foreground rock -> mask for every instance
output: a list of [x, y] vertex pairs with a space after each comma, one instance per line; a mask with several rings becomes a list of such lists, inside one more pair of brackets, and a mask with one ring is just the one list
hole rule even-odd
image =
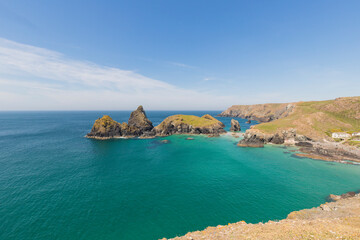
[[154, 130], [157, 136], [167, 136], [175, 134], [197, 134], [218, 135], [227, 132], [223, 129], [225, 125], [213, 117], [207, 114], [201, 117], [190, 115], [174, 115], [167, 118], [164, 121], [154, 128]]
[[355, 196], [333, 202], [323, 204], [318, 207], [310, 209], [306, 209], [290, 213], [287, 218], [279, 221], [269, 221], [265, 223], [249, 224], [243, 221], [222, 226], [213, 227], [209, 227], [202, 231], [197, 231], [186, 234], [185, 236], [172, 238], [175, 240], [204, 239], [218, 240], [239, 239], [255, 239], [259, 240], [278, 239], [282, 240], [295, 239], [315, 239], [319, 240], [326, 239], [360, 239], [360, 197], [357, 193]]
[[167, 136], [175, 134], [205, 134], [213, 136], [218, 136], [218, 135], [226, 132], [223, 128], [225, 127], [223, 123], [214, 118], [208, 114], [200, 117], [189, 115], [176, 115], [168, 117], [164, 121], [154, 128], [152, 122], [148, 119], [142, 106], [139, 106], [135, 111], [131, 113], [128, 123], [119, 123], [113, 120], [110, 116], [106, 115], [96, 120], [90, 132], [85, 137], [105, 140], [103, 139], [120, 138], [122, 137], [127, 138], [135, 137], [144, 138], [152, 138], [156, 136]]
[[231, 119], [231, 124], [230, 131], [236, 132], [237, 131], [241, 131], [241, 129], [240, 125], [238, 121], [234, 119]]

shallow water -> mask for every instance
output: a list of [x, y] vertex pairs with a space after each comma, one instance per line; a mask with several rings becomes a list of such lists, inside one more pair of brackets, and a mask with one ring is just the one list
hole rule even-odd
[[[210, 225], [214, 226], [242, 220], [252, 223], [285, 218], [290, 211], [312, 207], [323, 203], [329, 193], [337, 194], [359, 189], [360, 166], [333, 163], [293, 157], [291, 149], [267, 145], [264, 149], [240, 148], [236, 146], [238, 140], [229, 135], [216, 138], [210, 138], [203, 136], [194, 136], [195, 140], [186, 140], [186, 136], [170, 136], [168, 144], [160, 143], [163, 138], [149, 139], [120, 139], [104, 141], [89, 139], [83, 137], [90, 129], [95, 119], [105, 113], [111, 115], [116, 121], [127, 121], [131, 112], [0, 112], [0, 239], [153, 239], [182, 235], [190, 231], [200, 230]], [[176, 113], [151, 111], [147, 114], [156, 126], [167, 116]], [[215, 115], [219, 112], [187, 112], [182, 113], [201, 115], [208, 113]], [[217, 118], [226, 124], [228, 129], [231, 118]], [[249, 128], [244, 119], [239, 119], [243, 130]]]

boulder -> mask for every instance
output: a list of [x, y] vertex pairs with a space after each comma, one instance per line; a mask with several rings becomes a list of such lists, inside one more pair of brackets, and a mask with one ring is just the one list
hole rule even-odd
[[240, 125], [238, 121], [234, 119], [231, 119], [231, 124], [230, 131], [236, 132], [237, 131], [241, 131], [241, 129]]

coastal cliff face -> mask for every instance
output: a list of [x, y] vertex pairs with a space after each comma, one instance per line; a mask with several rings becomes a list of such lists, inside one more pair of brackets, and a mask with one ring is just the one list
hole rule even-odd
[[246, 132], [243, 139], [239, 141], [238, 146], [245, 147], [264, 147], [264, 144], [272, 143], [273, 144], [285, 144], [294, 145], [299, 142], [303, 143], [304, 142], [311, 141], [311, 139], [305, 136], [297, 134], [296, 129], [279, 130], [274, 133], [270, 133], [268, 134], [261, 131], [257, 129], [250, 129], [246, 131]]
[[148, 119], [142, 106], [139, 106], [135, 111], [131, 113], [128, 123], [123, 123], [121, 124], [115, 121], [109, 116], [106, 115], [96, 120], [91, 130], [92, 131], [85, 136], [91, 138], [101, 139], [103, 140], [113, 138], [118, 138], [122, 137], [127, 138], [133, 137], [148, 138], [152, 138], [156, 136], [167, 136], [175, 134], [197, 134], [218, 135], [226, 132], [223, 128], [226, 126], [221, 122], [209, 115], [208, 114], [201, 117], [190, 115], [176, 115], [168, 117], [164, 121], [154, 128], [152, 122]]
[[166, 136], [174, 134], [199, 134], [218, 135], [227, 132], [223, 128], [226, 126], [221, 122], [211, 116], [207, 114], [201, 117], [190, 115], [176, 115], [168, 117], [164, 121], [154, 128], [156, 135], [161, 136]]
[[300, 147], [303, 154], [296, 154], [300, 156], [329, 161], [342, 161], [347, 160], [356, 161], [360, 161], [360, 148], [350, 146], [355, 141], [347, 140], [337, 144], [330, 134], [335, 131], [344, 132], [356, 132], [360, 131], [360, 97], [349, 97], [347, 98], [338, 98], [334, 100], [311, 102], [303, 102], [293, 103], [293, 107], [291, 111], [287, 116], [268, 122], [253, 126], [244, 134], [244, 138], [238, 144], [238, 146], [245, 147], [262, 147], [266, 144], [283, 144], [296, 145]]
[[256, 239], [260, 240], [275, 239], [287, 240], [288, 239], [355, 239], [360, 239], [360, 194], [351, 193], [349, 197], [333, 196], [337, 197], [338, 201], [323, 204], [318, 207], [310, 209], [306, 209], [290, 213], [287, 218], [279, 221], [269, 221], [265, 223], [249, 224], [243, 221], [222, 226], [213, 227], [209, 227], [202, 231], [197, 231], [186, 234], [185, 236], [172, 238], [175, 240], [202, 239], [226, 240], [229, 239]]
[[229, 108], [220, 114], [218, 116], [227, 117], [237, 117], [244, 118], [261, 122], [268, 122], [288, 116], [292, 112], [294, 105], [290, 103], [286, 103], [282, 104], [267, 104], [245, 105], [234, 105]]

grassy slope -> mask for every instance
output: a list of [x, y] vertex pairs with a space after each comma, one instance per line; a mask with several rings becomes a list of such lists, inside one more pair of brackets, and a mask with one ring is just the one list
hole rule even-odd
[[196, 116], [192, 115], [174, 115], [165, 119], [159, 126], [163, 124], [167, 125], [170, 121], [171, 122], [175, 125], [179, 125], [182, 123], [186, 124], [191, 125], [194, 127], [204, 127], [211, 126], [215, 124], [218, 124], [219, 122], [218, 120], [209, 115], [205, 115], [201, 117]]
[[353, 97], [351, 98], [340, 98], [333, 100], [323, 101], [301, 102], [297, 103], [294, 111], [287, 117], [270, 122], [257, 125], [255, 128], [267, 133], [273, 133], [281, 129], [296, 128], [298, 133], [308, 136], [315, 139], [321, 139], [326, 138], [330, 139], [331, 132], [338, 131], [350, 131], [348, 132], [360, 131], [360, 97]]

